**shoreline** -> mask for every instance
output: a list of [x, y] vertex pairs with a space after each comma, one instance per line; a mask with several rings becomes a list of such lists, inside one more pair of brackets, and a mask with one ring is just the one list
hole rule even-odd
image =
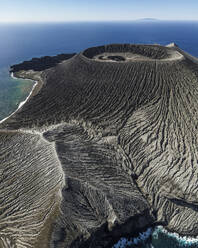
[[136, 235], [129, 237], [121, 237], [118, 241], [118, 242], [114, 244], [112, 248], [118, 248], [134, 245], [138, 245], [147, 241], [150, 239], [154, 238], [160, 234], [160, 233], [164, 233], [167, 237], [172, 238], [174, 238], [176, 242], [188, 245], [194, 244], [198, 244], [198, 236], [194, 237], [186, 236], [181, 236], [180, 234], [173, 232], [168, 231], [166, 228], [160, 225], [156, 226], [153, 226], [149, 227], [145, 230], [144, 231], [140, 231], [138, 235]]
[[198, 243], [198, 236], [193, 237], [191, 236], [183, 236], [175, 232], [171, 232], [166, 229], [165, 227], [161, 226], [156, 226], [156, 227], [153, 232], [152, 234], [156, 235], [154, 234], [160, 232], [161, 232], [165, 234], [169, 237], [175, 238], [177, 241], [187, 243], [185, 244], [189, 244]]
[[135, 237], [135, 236], [130, 238], [130, 239], [123, 237], [121, 237], [117, 243], [113, 245], [113, 247], [111, 248], [117, 248], [129, 246], [133, 245], [137, 245], [149, 239], [149, 237], [151, 237], [153, 232], [152, 227], [150, 227], [145, 230], [147, 231], [139, 232], [139, 235]]
[[[34, 84], [31, 91], [24, 101], [20, 102], [16, 110], [8, 116], [1, 120], [0, 119], [0, 124], [1, 124], [12, 116], [19, 110], [22, 108], [25, 103], [29, 100], [33, 93], [36, 87], [39, 84], [38, 81], [35, 81], [31, 79], [24, 79], [23, 77], [23, 80], [27, 80], [35, 82], [34, 83]], [[21, 79], [16, 77], [15, 77], [13, 72], [12, 71], [10, 75], [13, 79], [17, 80], [15, 79]]]

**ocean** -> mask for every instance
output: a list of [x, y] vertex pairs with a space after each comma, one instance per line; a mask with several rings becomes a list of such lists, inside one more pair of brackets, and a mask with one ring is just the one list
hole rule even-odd
[[[4, 119], [18, 108], [19, 104], [27, 98], [33, 86], [33, 82], [25, 80], [11, 78], [9, 72], [10, 65], [16, 64], [34, 57], [38, 57], [48, 55], [55, 55], [61, 53], [68, 53], [79, 52], [89, 47], [111, 43], [123, 43], [156, 44], [166, 45], [172, 42], [176, 43], [179, 47], [193, 55], [198, 57], [198, 22], [184, 21], [177, 22], [165, 21], [134, 21], [132, 22], [114, 22], [70, 23], [59, 23], [19, 24], [0, 24], [0, 120]], [[130, 244], [130, 247], [153, 248], [177, 248], [188, 247], [193, 248], [198, 247], [198, 241], [179, 237], [177, 235], [165, 232], [162, 228], [157, 228], [150, 233], [152, 233], [149, 239], [145, 241], [138, 241], [138, 244]], [[123, 243], [118, 244], [117, 247], [129, 247], [123, 238]]]

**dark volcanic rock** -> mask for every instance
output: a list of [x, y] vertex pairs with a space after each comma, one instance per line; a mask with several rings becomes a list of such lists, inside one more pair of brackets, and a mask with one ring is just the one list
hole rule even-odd
[[71, 53], [73, 54], [61, 54], [54, 56], [46, 56], [39, 58], [32, 58], [32, 60], [28, 61], [23, 61], [25, 62], [16, 65], [12, 65], [10, 71], [14, 73], [22, 70], [27, 70], [42, 71], [55, 66], [59, 63], [65, 60], [72, 58], [75, 54], [76, 53]]
[[[0, 192], [6, 196], [2, 202], [5, 206], [1, 213], [5, 225], [9, 220], [9, 225], [1, 226], [0, 242], [12, 242], [18, 247], [24, 246], [41, 247], [56, 247], [111, 247], [120, 237], [131, 235], [152, 225], [160, 223], [170, 230], [185, 235], [198, 235], [198, 196], [197, 178], [198, 172], [197, 131], [198, 109], [198, 70], [197, 59], [185, 53], [176, 46], [163, 47], [158, 45], [142, 45], [115, 44], [90, 48], [57, 65], [39, 73], [43, 83], [41, 89], [35, 93], [23, 107], [0, 125], [1, 165], [2, 174]], [[18, 73], [25, 75], [23, 70], [37, 68], [37, 61], [33, 60], [31, 68], [22, 67]], [[8, 175], [15, 171], [13, 180]], [[10, 150], [13, 145], [15, 153], [11, 154]], [[33, 216], [38, 223], [32, 223]], [[29, 211], [28, 218], [25, 214]], [[10, 232], [10, 224], [13, 228]]]
[[108, 60], [109, 59], [117, 61], [125, 61], [125, 58], [121, 56], [108, 56]]

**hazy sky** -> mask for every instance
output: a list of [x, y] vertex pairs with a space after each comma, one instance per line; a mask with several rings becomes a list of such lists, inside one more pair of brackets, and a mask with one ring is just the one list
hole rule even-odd
[[0, 22], [25, 22], [68, 21], [91, 21], [120, 20], [132, 20], [142, 18], [153, 18], [169, 20], [198, 20], [198, 0], [0, 0]]

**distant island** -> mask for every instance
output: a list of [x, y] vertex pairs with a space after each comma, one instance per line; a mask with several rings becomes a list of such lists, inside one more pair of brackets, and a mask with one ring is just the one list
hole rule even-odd
[[11, 67], [11, 71], [14, 77], [28, 78], [37, 82], [35, 88], [25, 104], [0, 124], [0, 145], [2, 169], [1, 174], [2, 186], [1, 213], [1, 230], [0, 247], [7, 243], [9, 247], [31, 247], [35, 248], [62, 247], [98, 248], [113, 247], [122, 237], [129, 238], [134, 237], [131, 241], [137, 243], [139, 232], [144, 239], [154, 226], [161, 225], [170, 231], [186, 236], [198, 236], [198, 207], [197, 203], [198, 187], [197, 179], [198, 171], [198, 134], [197, 130], [198, 110], [198, 59], [184, 52], [173, 43], [167, 46], [127, 44], [112, 44], [89, 48], [77, 54], [65, 54], [49, 57], [36, 58]]
[[142, 19], [137, 19], [137, 21], [159, 21], [159, 19], [151, 18], [140, 18]]

